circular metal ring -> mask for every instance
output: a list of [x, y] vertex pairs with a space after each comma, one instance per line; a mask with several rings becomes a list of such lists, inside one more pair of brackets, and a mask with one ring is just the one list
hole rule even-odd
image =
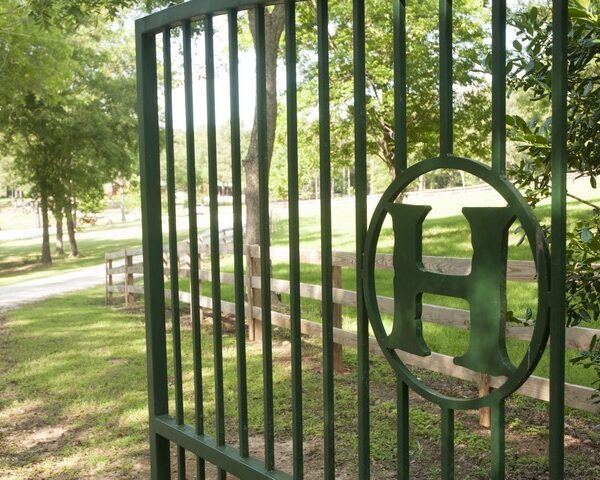
[[[548, 249], [543, 232], [532, 210], [520, 193], [508, 180], [494, 172], [486, 164], [460, 157], [450, 156], [443, 159], [433, 158], [420, 162], [401, 172], [383, 194], [374, 212], [366, 238], [363, 254], [364, 261], [363, 282], [365, 302], [371, 325], [380, 346], [386, 358], [400, 378], [423, 397], [444, 407], [460, 410], [475, 409], [496, 404], [516, 391], [534, 371], [542, 355], [548, 340], [550, 309], [550, 263]], [[524, 230], [532, 250], [537, 272], [538, 299], [536, 320], [528, 351], [520, 363], [501, 386], [493, 389], [487, 396], [466, 399], [447, 396], [427, 386], [412, 373], [394, 350], [387, 347], [385, 341], [387, 335], [378, 306], [375, 282], [375, 261], [377, 244], [386, 215], [385, 206], [396, 199], [412, 182], [422, 175], [437, 169], [454, 169], [463, 171], [479, 178], [496, 190], [514, 210]]]

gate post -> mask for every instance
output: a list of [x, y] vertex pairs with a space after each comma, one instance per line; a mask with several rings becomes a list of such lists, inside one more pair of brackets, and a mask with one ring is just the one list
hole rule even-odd
[[250, 307], [249, 322], [249, 340], [255, 342], [262, 342], [262, 321], [254, 317], [253, 312], [253, 307], [256, 306], [261, 307], [261, 288], [253, 288], [252, 281], [254, 276], [261, 277], [261, 266], [260, 257], [253, 257], [253, 246], [247, 246], [247, 254], [248, 302]]
[[[486, 396], [491, 392], [490, 383], [491, 377], [487, 374], [480, 374], [479, 383], [479, 394], [481, 397]], [[479, 418], [480, 426], [489, 429], [491, 428], [491, 411], [490, 407], [482, 407], [479, 411]]]
[[131, 287], [133, 287], [134, 283], [134, 278], [133, 273], [130, 272], [130, 269], [133, 265], [133, 255], [129, 254], [128, 250], [125, 250], [125, 260], [124, 265], [126, 278], [125, 285], [125, 302], [127, 306], [132, 306], [135, 302], [135, 297]]
[[105, 281], [105, 288], [106, 292], [105, 297], [106, 301], [106, 305], [108, 305], [113, 297], [112, 287], [113, 285], [113, 278], [112, 273], [113, 263], [112, 259], [105, 259], [106, 272]]
[[[333, 360], [334, 370], [339, 373], [343, 371], [342, 345], [334, 342], [333, 351]], [[342, 305], [334, 301], [332, 308], [333, 324], [333, 328], [342, 328]], [[342, 289], [342, 267], [337, 265], [332, 265], [332, 285], [334, 289]]]
[[144, 287], [147, 363], [151, 479], [156, 480], [166, 480], [170, 478], [170, 441], [157, 432], [157, 417], [168, 414], [168, 385], [164, 285], [161, 205], [159, 125], [159, 116], [157, 100], [158, 88], [156, 48], [156, 36], [151, 33], [144, 33], [144, 24], [138, 21], [136, 25], [136, 47], [138, 94], [138, 108], [140, 140], [139, 144], [141, 187], [143, 237]]
[[[199, 246], [198, 251], [198, 294], [200, 298], [198, 299], [198, 303], [200, 307], [199, 310], [199, 318], [201, 324], [203, 320], [203, 312], [201, 304], [201, 301], [203, 289], [203, 281], [201, 276], [202, 268], [202, 261], [204, 245], [203, 243]], [[190, 286], [190, 296], [192, 291]], [[190, 266], [191, 269], [191, 263]], [[213, 307], [214, 309], [214, 304]]]

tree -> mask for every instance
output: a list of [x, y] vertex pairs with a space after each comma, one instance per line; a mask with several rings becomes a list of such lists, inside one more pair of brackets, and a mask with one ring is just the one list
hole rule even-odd
[[[15, 8], [3, 19], [12, 15], [12, 22], [6, 26], [11, 41], [5, 45], [7, 58], [12, 62], [0, 72], [0, 85], [7, 86], [0, 95], [0, 121], [3, 126], [0, 141], [4, 150], [14, 158], [13, 167], [23, 180], [32, 183], [34, 195], [39, 196], [43, 222], [42, 262], [51, 263], [48, 212], [52, 208], [58, 218], [65, 215], [72, 255], [77, 255], [74, 214], [78, 199], [86, 203], [98, 198], [103, 182], [112, 180], [118, 171], [130, 173], [136, 147], [135, 86], [132, 56], [125, 53], [133, 49], [114, 50], [114, 44], [103, 49], [99, 47], [103, 29], [89, 29], [79, 36], [76, 32], [67, 35], [51, 26], [42, 29], [24, 14], [25, 10], [15, 2]], [[21, 78], [33, 80], [20, 82]], [[115, 32], [111, 32], [114, 41]]]
[[[270, 168], [276, 134], [277, 116], [277, 61], [280, 40], [284, 29], [285, 11], [285, 6], [280, 3], [265, 13], [265, 53], [266, 73], [267, 147], [268, 151], [267, 158], [268, 168]], [[256, 111], [248, 151], [243, 161], [246, 180], [245, 198], [246, 204], [246, 225], [245, 240], [247, 244], [257, 244], [260, 240], [259, 197], [258, 122]], [[249, 13], [249, 23], [255, 46], [257, 42], [255, 32], [255, 16], [252, 9]]]
[[[484, 159], [490, 154], [489, 136], [490, 88], [484, 75], [486, 46], [485, 41], [488, 35], [489, 11], [482, 9], [480, 0], [465, 0], [455, 3], [454, 38], [454, 82], [455, 122], [456, 154]], [[407, 8], [407, 84], [409, 161], [413, 162], [438, 155], [439, 151], [438, 14], [439, 4], [438, 0], [424, 0], [415, 8]], [[368, 153], [380, 159], [393, 173], [395, 149], [392, 4], [385, 0], [374, 0], [368, 3], [366, 19], [367, 81], [367, 123]], [[353, 77], [352, 24], [352, 2], [336, 2], [330, 6], [329, 33], [331, 83], [332, 149], [332, 163], [336, 166], [350, 165], [353, 158], [353, 140], [348, 134], [353, 128]], [[311, 0], [299, 12], [302, 53], [300, 59], [303, 82], [300, 99], [305, 119], [314, 118], [314, 109], [317, 77], [315, 23], [315, 0]], [[312, 143], [318, 129], [317, 123], [313, 121], [313, 128], [304, 134], [304, 142]]]
[[[592, 187], [596, 188], [597, 178], [600, 173], [600, 4], [586, 0], [569, 0], [570, 17], [568, 55], [568, 146], [567, 167], [570, 172], [589, 177]], [[568, 263], [567, 286], [567, 325], [574, 326], [584, 322], [597, 321], [600, 317], [600, 206], [567, 193], [572, 198], [588, 208], [587, 216], [573, 226], [568, 235], [567, 256]], [[519, 34], [514, 43], [515, 53], [511, 59], [513, 88], [528, 93], [532, 101], [548, 105], [551, 94], [550, 78], [552, 54], [550, 13], [547, 8], [534, 5], [515, 14], [511, 20]], [[509, 170], [518, 185], [524, 189], [527, 200], [533, 206], [551, 194], [551, 117], [535, 116], [528, 121], [517, 115], [507, 118], [512, 138], [517, 143], [521, 159]], [[599, 375], [596, 400], [600, 402], [600, 342], [594, 340], [587, 351], [574, 360], [583, 364], [587, 368], [593, 367]]]
[[[57, 19], [65, 25], [78, 25], [87, 21], [91, 18], [104, 15], [112, 18], [123, 9], [137, 6], [150, 10], [180, 3], [183, 0], [83, 0], [75, 3], [68, 0], [57, 0], [50, 2], [43, 0], [27, 0], [32, 15], [42, 23], [56, 23]], [[268, 164], [270, 168], [276, 132], [277, 118], [277, 59], [280, 40], [283, 32], [285, 7], [280, 4], [268, 9], [265, 14], [266, 37], [267, 101], [267, 110]], [[246, 243], [258, 243], [259, 239], [258, 169], [258, 123], [255, 115], [249, 148], [243, 160], [246, 182]], [[256, 47], [254, 9], [248, 12], [250, 29], [254, 45]]]
[[[43, 228], [42, 263], [51, 263], [48, 227], [49, 223], [48, 214], [50, 193], [49, 184], [54, 174], [52, 165], [49, 160], [50, 150], [56, 146], [50, 141], [48, 135], [53, 126], [51, 118], [59, 90], [66, 88], [70, 77], [67, 73], [71, 68], [71, 48], [63, 40], [57, 29], [39, 30], [26, 15], [20, 3], [15, 0], [8, 0], [2, 9], [0, 17], [0, 26], [3, 36], [3, 41], [0, 46], [3, 61], [0, 71], [0, 140], [2, 151], [13, 159], [13, 166], [17, 166], [23, 183], [32, 183], [33, 192], [40, 200]], [[41, 112], [41, 98], [48, 108]]]

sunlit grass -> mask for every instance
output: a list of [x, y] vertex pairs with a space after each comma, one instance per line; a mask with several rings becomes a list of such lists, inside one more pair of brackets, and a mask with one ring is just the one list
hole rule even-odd
[[[28, 479], [39, 478], [148, 478], [147, 395], [144, 324], [141, 310], [131, 311], [104, 305], [103, 290], [95, 289], [45, 301], [10, 312], [3, 325], [0, 353], [0, 430], [0, 478]], [[372, 356], [371, 361], [371, 410], [373, 475], [377, 478], [392, 478], [394, 465], [395, 424], [394, 377], [383, 358]], [[335, 375], [336, 465], [351, 478], [356, 478], [357, 452], [356, 415], [356, 353], [350, 348], [344, 350], [345, 373]], [[317, 478], [310, 469], [322, 464], [323, 413], [320, 339], [303, 338], [303, 400], [305, 442], [310, 451], [307, 478]], [[433, 478], [438, 464], [433, 461], [439, 440], [438, 408], [415, 397], [411, 401], [411, 457], [414, 468], [427, 478]], [[274, 329], [274, 411], [277, 443], [290, 439], [292, 420], [290, 347], [288, 330]], [[488, 432], [477, 427], [477, 412], [462, 414], [457, 425], [457, 441], [460, 451], [457, 473], [466, 479], [473, 464], [480, 465], [481, 471], [489, 471]], [[223, 341], [226, 436], [228, 444], [237, 445], [237, 384], [235, 332], [232, 323], [226, 322]], [[545, 445], [547, 433], [544, 427], [526, 420], [530, 412], [544, 411], [546, 404], [518, 397], [509, 403], [510, 436], [507, 441], [508, 448], [521, 452], [527, 446], [517, 439], [526, 438]], [[248, 342], [247, 349], [248, 394], [250, 436], [262, 443], [263, 419], [262, 353], [260, 344]], [[214, 375], [212, 326], [208, 323], [202, 326], [202, 348], [205, 430], [211, 436], [215, 432]], [[188, 318], [184, 311], [182, 337], [185, 419], [191, 425], [194, 421], [192, 337]], [[512, 478], [522, 478], [527, 473], [544, 473], [546, 458], [543, 450], [529, 451], [530, 461], [523, 463], [512, 455], [506, 456]], [[600, 466], [591, 456], [585, 460], [567, 455], [567, 462], [575, 478], [597, 478]], [[591, 435], [594, 416], [569, 410], [566, 422], [578, 425], [584, 437]], [[170, 413], [174, 414], [171, 321], [167, 314], [167, 357], [170, 394]], [[423, 373], [421, 378], [434, 383], [439, 376]]]

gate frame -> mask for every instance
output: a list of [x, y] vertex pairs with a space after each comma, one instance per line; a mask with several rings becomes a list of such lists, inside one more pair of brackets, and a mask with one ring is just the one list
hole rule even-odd
[[[275, 479], [290, 479], [289, 475], [271, 469], [256, 459], [241, 456], [237, 450], [183, 425], [168, 415], [168, 388], [161, 203], [157, 57], [156, 52], [156, 35], [171, 28], [205, 16], [262, 7], [276, 2], [240, 0], [193, 0], [136, 20], [138, 100], [144, 265], [144, 288], [145, 302], [151, 468], [153, 480], [170, 478], [170, 441], [238, 477], [250, 480]], [[564, 477], [564, 403], [565, 345], [566, 221], [567, 96], [567, 56], [568, 8], [566, 0], [552, 0], [553, 58], [552, 81], [552, 238], [551, 261], [550, 380], [550, 439], [549, 462], [551, 479], [558, 480]], [[356, 111], [355, 130], [357, 150], [356, 172], [362, 175], [367, 171], [364, 159], [357, 157], [367, 153], [364, 140], [366, 115], [364, 100], [365, 75], [364, 60], [364, 29], [365, 0], [354, 0], [354, 24], [364, 27], [355, 33], [355, 91]], [[368, 389], [368, 367], [359, 370], [359, 443], [362, 459], [359, 466], [359, 478], [369, 478], [368, 457], [369, 445]], [[368, 359], [368, 349], [364, 322], [359, 321], [358, 359]], [[366, 230], [366, 212], [357, 212], [357, 243], [360, 249], [364, 241]], [[400, 27], [399, 16], [404, 10], [405, 0], [393, 0], [395, 25]], [[451, 152], [451, 131], [442, 129], [442, 151]], [[401, 387], [398, 392], [399, 408], [404, 411], [409, 406], [401, 400], [407, 396], [407, 388]], [[327, 19], [327, 1], [319, 0], [320, 20]], [[452, 0], [440, 0], [440, 9], [451, 12]], [[398, 126], [402, 126], [402, 105], [397, 101]], [[453, 431], [447, 414], [442, 420], [448, 431]], [[364, 304], [358, 306], [359, 317], [366, 318]], [[406, 47], [400, 35], [395, 42], [401, 49]], [[396, 70], [396, 81], [403, 79], [404, 72]], [[328, 86], [321, 84], [319, 91], [328, 95]], [[404, 85], [398, 88], [398, 101], [402, 99]], [[451, 24], [442, 26], [451, 38]], [[494, 0], [493, 4], [506, 6], [505, 0]], [[399, 457], [407, 461], [406, 451], [401, 451]], [[321, 68], [326, 68], [325, 59], [320, 59]], [[362, 259], [357, 259], [357, 266], [361, 271]], [[452, 478], [453, 472], [446, 471], [447, 478]], [[322, 105], [322, 113], [328, 113], [326, 106]], [[451, 112], [447, 104], [442, 112]], [[287, 4], [295, 4], [295, 0], [286, 0]], [[450, 69], [442, 69], [442, 76]], [[449, 100], [447, 94], [441, 102]]]

